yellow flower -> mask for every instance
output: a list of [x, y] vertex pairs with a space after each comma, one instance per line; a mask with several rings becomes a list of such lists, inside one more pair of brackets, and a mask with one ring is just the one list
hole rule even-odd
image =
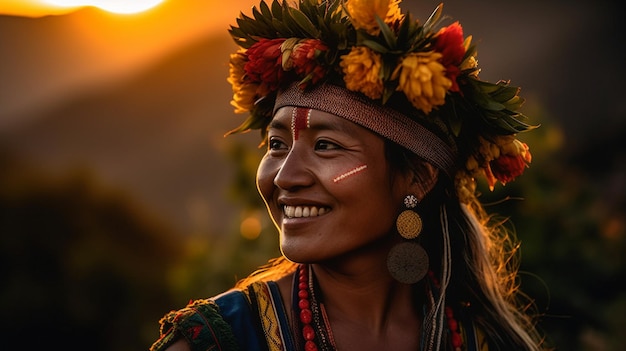
[[391, 0], [389, 4], [389, 7], [385, 19], [384, 17], [384, 22], [390, 25], [394, 23], [395, 22], [402, 20], [404, 16], [402, 14], [399, 5], [401, 1], [402, 0]]
[[472, 155], [470, 155], [467, 160], [466, 163], [466, 169], [471, 173], [475, 172], [479, 167], [479, 164], [475, 157]]
[[398, 79], [398, 85], [397, 90], [404, 92], [408, 99], [413, 105], [413, 106], [427, 114], [431, 112], [433, 107], [445, 104], [446, 93], [453, 84], [445, 75], [445, 67], [438, 61], [442, 55], [436, 52], [428, 52], [426, 53], [412, 53], [404, 57], [394, 71], [392, 75], [393, 80]]
[[362, 93], [372, 99], [378, 99], [382, 96], [383, 90], [383, 85], [381, 73], [381, 56], [367, 47], [353, 47], [348, 55], [342, 55], [340, 64], [344, 74], [344, 81], [348, 90], [357, 91]]
[[516, 156], [524, 153], [526, 150], [524, 147], [522, 142], [516, 139], [514, 135], [509, 135], [502, 139], [499, 145], [503, 154], [505, 155]]
[[400, 0], [346, 0], [346, 7], [351, 19], [352, 23], [355, 28], [364, 30], [368, 33], [374, 35], [379, 35], [380, 29], [376, 20], [376, 15], [386, 23], [391, 24], [403, 18], [399, 6]]
[[229, 70], [229, 76], [227, 80], [232, 85], [233, 97], [231, 104], [235, 109], [235, 113], [243, 113], [251, 110], [257, 97], [257, 89], [259, 88], [259, 84], [247, 82], [246, 83], [244, 66], [247, 61], [245, 50], [240, 50], [237, 52], [230, 55]]
[[497, 136], [493, 139], [495, 143], [491, 141], [486, 139], [482, 136], [478, 136], [479, 143], [478, 150], [479, 155], [482, 162], [482, 166], [487, 163], [499, 157], [501, 153], [500, 148], [502, 144], [507, 142], [503, 137]]
[[472, 176], [467, 173], [463, 171], [459, 171], [455, 176], [455, 185], [458, 198], [461, 203], [468, 204], [472, 203], [475, 200], [476, 182]]

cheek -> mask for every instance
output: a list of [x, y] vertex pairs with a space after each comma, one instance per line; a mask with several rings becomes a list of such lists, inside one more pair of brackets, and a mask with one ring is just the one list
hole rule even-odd
[[338, 183], [363, 171], [367, 168], [367, 165], [363, 164], [363, 165], [358, 166], [351, 169], [336, 176], [332, 179], [334, 183]]
[[265, 156], [259, 164], [257, 171], [256, 178], [256, 182], [257, 188], [266, 203], [270, 200], [273, 193], [274, 187], [274, 179], [277, 173], [277, 168], [274, 162], [269, 161]]

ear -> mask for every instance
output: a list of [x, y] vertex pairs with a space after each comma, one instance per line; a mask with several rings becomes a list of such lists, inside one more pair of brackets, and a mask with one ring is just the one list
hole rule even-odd
[[409, 186], [409, 191], [416, 196], [420, 200], [424, 198], [433, 188], [437, 182], [439, 173], [439, 169], [438, 169], [429, 163], [421, 160], [414, 162], [415, 167], [413, 167], [412, 172], [412, 178], [411, 182]]

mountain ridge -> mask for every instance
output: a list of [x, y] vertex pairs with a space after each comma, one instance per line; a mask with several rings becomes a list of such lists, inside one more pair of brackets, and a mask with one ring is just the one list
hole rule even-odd
[[237, 205], [226, 197], [233, 170], [233, 161], [226, 159], [223, 150], [233, 143], [259, 143], [250, 136], [240, 136], [223, 139], [224, 133], [239, 124], [243, 118], [234, 114], [230, 105], [231, 90], [226, 80], [228, 72], [228, 58], [233, 44], [227, 36], [209, 36], [169, 55], [143, 70], [116, 83], [84, 91], [72, 98], [26, 117], [34, 122], [11, 131], [5, 138], [5, 143], [27, 157], [53, 171], [82, 167], [91, 168], [107, 181], [123, 188], [142, 199], [145, 204], [171, 218], [184, 233], [195, 230], [192, 216], [193, 206], [212, 209], [204, 220], [209, 222], [212, 230], [219, 232], [228, 230], [238, 213]]

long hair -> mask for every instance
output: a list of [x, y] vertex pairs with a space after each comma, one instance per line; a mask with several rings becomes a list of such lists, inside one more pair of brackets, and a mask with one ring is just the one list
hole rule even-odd
[[[488, 214], [476, 197], [470, 204], [459, 203], [453, 181], [440, 175], [434, 187], [420, 203], [419, 210], [424, 220], [424, 227], [420, 242], [430, 256], [430, 269], [440, 276], [445, 274], [444, 270], [449, 270], [449, 280], [445, 289], [441, 294], [445, 294], [445, 304], [456, 309], [460, 307], [462, 313], [468, 317], [485, 336], [489, 344], [490, 350], [542, 350], [542, 338], [535, 326], [534, 304], [519, 290], [518, 271], [519, 245], [513, 232], [507, 229], [505, 221]], [[387, 159], [390, 163], [392, 168], [402, 172], [411, 171], [418, 179], [424, 172], [423, 167], [424, 161], [405, 149], [389, 141], [386, 146]], [[428, 329], [442, 327], [424, 325]], [[449, 257], [445, 257], [448, 250]]]
[[[541, 337], [536, 330], [529, 308], [533, 304], [523, 301], [517, 278], [518, 247], [514, 234], [507, 230], [502, 221], [496, 221], [488, 215], [478, 200], [470, 204], [461, 204], [455, 195], [454, 182], [440, 175], [437, 183], [420, 204], [419, 209], [424, 220], [424, 232], [420, 235], [421, 244], [430, 256], [431, 270], [441, 274], [444, 257], [442, 248], [449, 244], [449, 281], [445, 290], [445, 305], [455, 307], [464, 304], [463, 311], [486, 337], [491, 350], [541, 350]], [[298, 265], [282, 256], [272, 260], [236, 284], [236, 288], [242, 288], [256, 281], [277, 279], [295, 271]], [[392, 170], [401, 172], [412, 171], [418, 178], [423, 172], [423, 162], [412, 153], [392, 142], [386, 142], [386, 157]], [[442, 330], [443, 326], [427, 324], [443, 324], [443, 319], [425, 320], [425, 328]], [[444, 236], [449, 236], [444, 244]]]

